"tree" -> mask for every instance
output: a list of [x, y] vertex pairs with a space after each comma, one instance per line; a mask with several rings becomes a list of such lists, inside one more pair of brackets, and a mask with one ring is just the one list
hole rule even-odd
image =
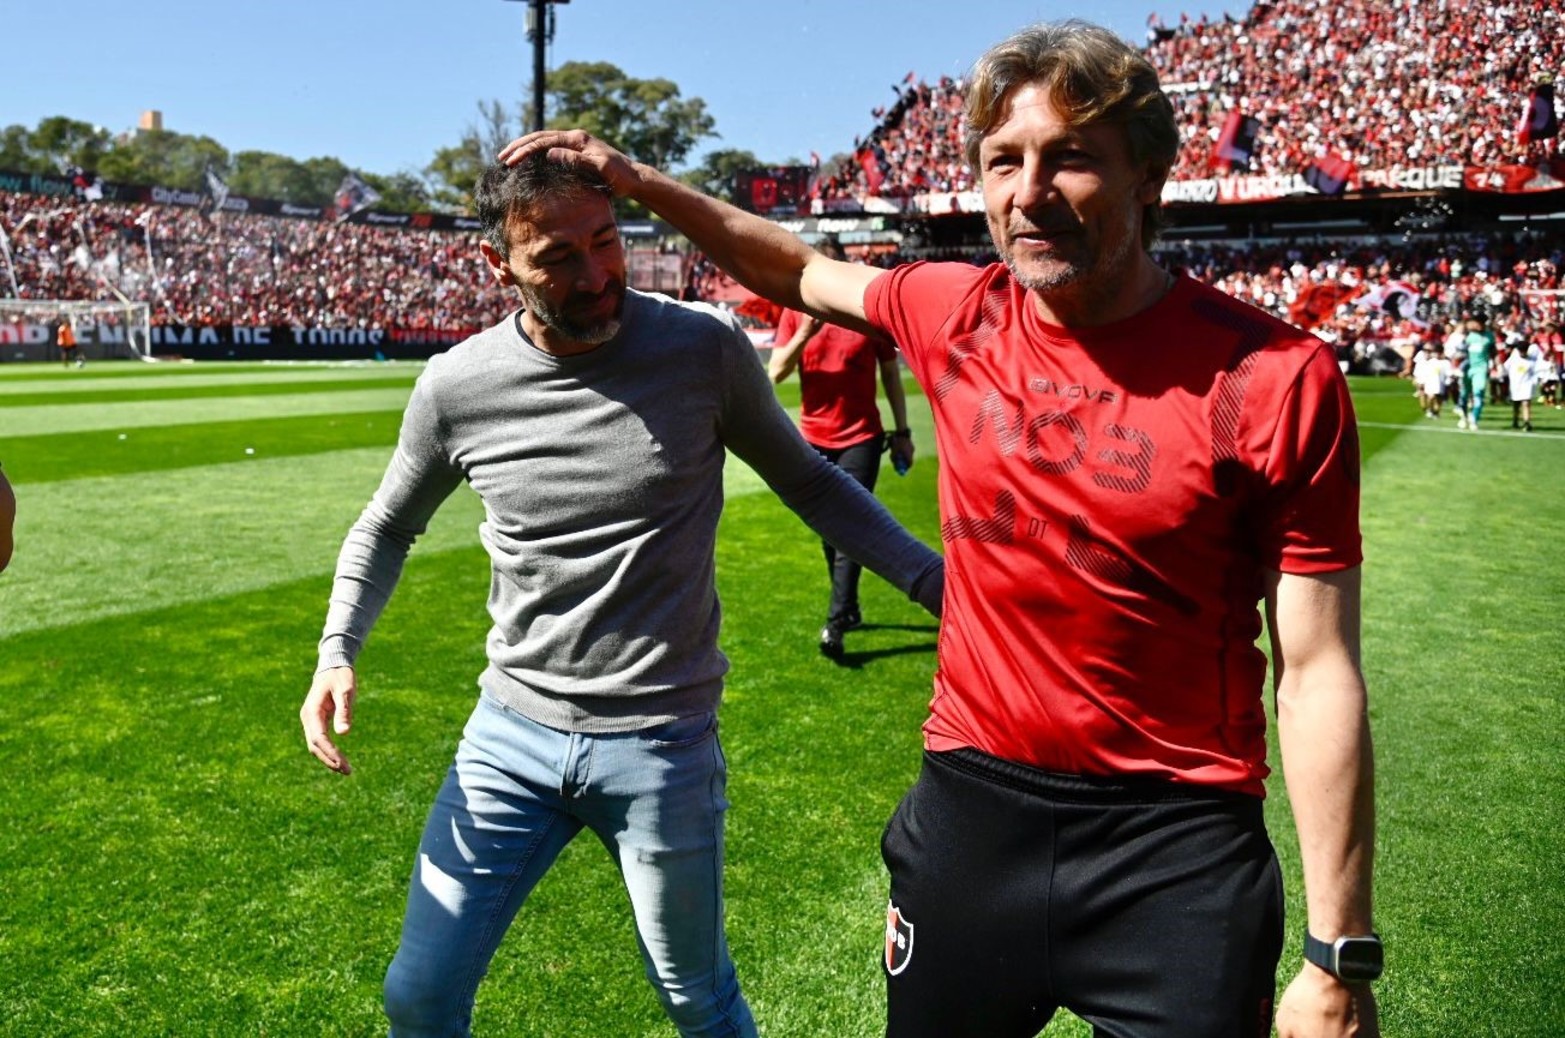
[[381, 195], [374, 208], [392, 212], [427, 212], [431, 208], [428, 190], [425, 183], [417, 174], [405, 171], [389, 175], [362, 174], [363, 179]]
[[0, 169], [22, 173], [38, 173], [50, 171], [37, 167], [31, 148], [31, 132], [25, 127], [19, 124], [13, 124], [0, 131]]
[[31, 132], [21, 125], [10, 125], [0, 132], [0, 168], [29, 173], [60, 173], [70, 165], [89, 170], [97, 169], [102, 155], [112, 147], [112, 140], [106, 131], [87, 123], [61, 116], [43, 118]]
[[188, 135], [164, 130], [143, 130], [104, 153], [96, 165], [97, 171], [106, 179], [117, 182], [156, 185], [185, 190], [201, 191], [206, 189], [204, 173], [208, 166], [224, 174], [230, 167], [229, 154], [223, 146], [209, 137]]
[[[643, 80], [630, 77], [615, 65], [605, 62], [566, 62], [548, 76], [546, 91], [547, 125], [553, 128], [581, 127], [636, 159], [666, 170], [683, 161], [701, 140], [717, 136], [714, 119], [707, 113], [705, 102], [698, 98], [683, 99], [676, 84], [666, 79]], [[480, 122], [467, 128], [458, 144], [438, 150], [424, 171], [432, 203], [444, 207], [471, 210], [473, 185], [503, 145], [522, 133], [527, 123], [520, 105], [510, 110], [499, 100], [478, 103]], [[640, 208], [621, 200], [616, 206], [625, 212]]]
[[301, 205], [318, 205], [324, 203], [309, 172], [303, 164], [288, 156], [263, 151], [246, 151], [235, 154], [231, 171], [225, 179], [231, 191], [241, 195], [259, 198], [270, 198]]
[[427, 196], [433, 204], [453, 210], [472, 211], [472, 190], [479, 176], [503, 145], [521, 133], [523, 124], [519, 110], [513, 117], [500, 100], [478, 103], [480, 122], [467, 127], [459, 145], [439, 149], [424, 171], [428, 188]]
[[747, 150], [733, 149], [718, 149], [707, 153], [696, 167], [679, 175], [679, 179], [704, 193], [731, 202], [735, 200], [735, 176], [741, 171], [769, 166]]
[[714, 119], [707, 113], [705, 102], [698, 98], [682, 99], [677, 85], [666, 79], [641, 80], [627, 76], [620, 68], [608, 62], [565, 62], [549, 76], [547, 90], [549, 116], [546, 123], [553, 128], [580, 127], [603, 139], [631, 157], [665, 170], [683, 161], [701, 140], [716, 136]]
[[350, 171], [347, 165], [335, 157], [323, 156], [305, 160], [302, 164], [309, 186], [310, 193], [308, 197], [310, 204], [326, 204], [333, 200], [344, 179]]

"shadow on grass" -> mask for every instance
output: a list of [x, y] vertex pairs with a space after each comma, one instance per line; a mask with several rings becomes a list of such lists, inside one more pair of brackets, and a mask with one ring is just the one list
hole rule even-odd
[[[845, 651], [842, 656], [831, 660], [838, 668], [851, 669], [862, 669], [865, 664], [881, 659], [935, 652], [938, 642], [931, 640], [920, 642], [859, 651]], [[933, 624], [882, 624], [866, 623], [855, 630], [859, 632], [878, 631], [902, 631], [934, 635], [938, 630], [938, 626]]]

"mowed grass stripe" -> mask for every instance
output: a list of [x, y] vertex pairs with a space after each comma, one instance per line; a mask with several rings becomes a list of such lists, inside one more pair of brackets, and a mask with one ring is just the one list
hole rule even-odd
[[[147, 428], [124, 433], [108, 431], [11, 438], [0, 444], [0, 459], [11, 482], [19, 486], [98, 476], [109, 476], [320, 453], [342, 449], [382, 446], [388, 455], [396, 440], [401, 418], [401, 409], [365, 413]], [[762, 490], [762, 482], [741, 463], [732, 459], [725, 471], [725, 488], [729, 494]]]
[[6, 438], [0, 445], [0, 460], [13, 484], [23, 485], [100, 476], [124, 475], [258, 459], [267, 459], [382, 445], [388, 452], [396, 440], [402, 414], [400, 407], [380, 411], [139, 428], [124, 432], [104, 430]]
[[[58, 481], [20, 487], [16, 533], [17, 555], [4, 580], [0, 609], [0, 637], [98, 618], [167, 607], [251, 590], [316, 574], [325, 579], [332, 572], [342, 538], [376, 488], [392, 451], [388, 446], [116, 476]], [[483, 511], [477, 496], [463, 486], [446, 502], [413, 550], [434, 552], [474, 546]], [[725, 495], [732, 498], [765, 490], [764, 483], [744, 465], [731, 459], [725, 470]]]
[[291, 416], [402, 409], [410, 393], [410, 387], [400, 386], [391, 388], [355, 390], [329, 394], [295, 393], [278, 396], [249, 396], [202, 399], [115, 403], [83, 407], [34, 406], [0, 409], [0, 440], [15, 436], [111, 430], [129, 430], [153, 426], [189, 425], [244, 418], [258, 419]]
[[[5, 587], [0, 606], [0, 636], [85, 620], [168, 607], [331, 572], [341, 539], [377, 485], [390, 451], [381, 447], [110, 477], [60, 481], [19, 488], [15, 561], [3, 576]], [[415, 550], [434, 551], [474, 544], [482, 507], [465, 487], [449, 500]]]
[[133, 362], [117, 360], [93, 362], [82, 368], [67, 367], [55, 362], [4, 362], [0, 357], [0, 386], [30, 381], [65, 380], [133, 380], [143, 378], [171, 379], [200, 378], [220, 372], [222, 376], [265, 375], [283, 372], [300, 373], [315, 371], [346, 371], [409, 364], [420, 365], [424, 362], [347, 360], [341, 361], [192, 362]]
[[[81, 393], [28, 393], [0, 399], [0, 416], [9, 408], [36, 407], [78, 407], [139, 402], [295, 395], [318, 393], [338, 393], [363, 389], [363, 382], [299, 383], [249, 385], [237, 384], [225, 386], [166, 386], [122, 392], [111, 390], [90, 391]], [[411, 387], [414, 381], [413, 376], [404, 379], [386, 380], [388, 384]]]
[[178, 369], [132, 369], [133, 374], [99, 377], [97, 368], [47, 372], [48, 377], [8, 380], [0, 380], [0, 406], [6, 406], [14, 399], [35, 394], [76, 394], [112, 391], [133, 399], [139, 390], [236, 386], [258, 387], [276, 384], [310, 385], [316, 383], [341, 383], [414, 380], [424, 369], [423, 363], [370, 364], [359, 367], [293, 369], [279, 366], [256, 371], [235, 372], [220, 366], [207, 366], [171, 377]]
[[392, 385], [411, 387], [417, 376], [416, 372], [386, 373], [376, 380], [352, 379], [310, 380], [292, 379], [257, 382], [239, 379], [210, 384], [160, 382], [150, 386], [95, 388], [59, 387], [0, 395], [0, 409], [36, 406], [79, 406], [112, 403], [245, 396], [264, 396], [348, 391]]

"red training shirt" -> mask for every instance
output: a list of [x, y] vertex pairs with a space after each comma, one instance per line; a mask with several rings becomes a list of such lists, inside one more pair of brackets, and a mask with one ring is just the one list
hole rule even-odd
[[899, 343], [934, 412], [940, 467], [939, 492], [946, 552], [946, 601], [926, 745], [935, 751], [971, 746], [995, 756], [1060, 773], [1147, 776], [1265, 795], [1264, 656], [1258, 647], [1264, 569], [1310, 575], [1360, 563], [1358, 442], [1351, 402], [1331, 348], [1317, 339], [1195, 281], [1183, 278], [1153, 307], [1113, 326], [1069, 330], [1047, 324], [1005, 267], [915, 263], [877, 278], [865, 295], [867, 317]]
[[[879, 361], [896, 359], [896, 351], [891, 342], [824, 322], [803, 348], [798, 369], [801, 391], [800, 433], [808, 443], [821, 448], [840, 450], [882, 435], [884, 431], [876, 399]], [[793, 337], [802, 316], [796, 311], [783, 310], [773, 340], [775, 348], [783, 346]]]

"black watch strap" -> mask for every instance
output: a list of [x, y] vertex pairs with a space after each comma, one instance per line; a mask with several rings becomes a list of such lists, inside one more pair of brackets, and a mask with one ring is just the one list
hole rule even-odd
[[1330, 943], [1321, 940], [1306, 931], [1304, 942], [1304, 956], [1307, 961], [1327, 971], [1341, 980], [1351, 983], [1365, 983], [1379, 979], [1384, 967], [1384, 950], [1379, 935], [1372, 933], [1360, 936], [1343, 936]]

